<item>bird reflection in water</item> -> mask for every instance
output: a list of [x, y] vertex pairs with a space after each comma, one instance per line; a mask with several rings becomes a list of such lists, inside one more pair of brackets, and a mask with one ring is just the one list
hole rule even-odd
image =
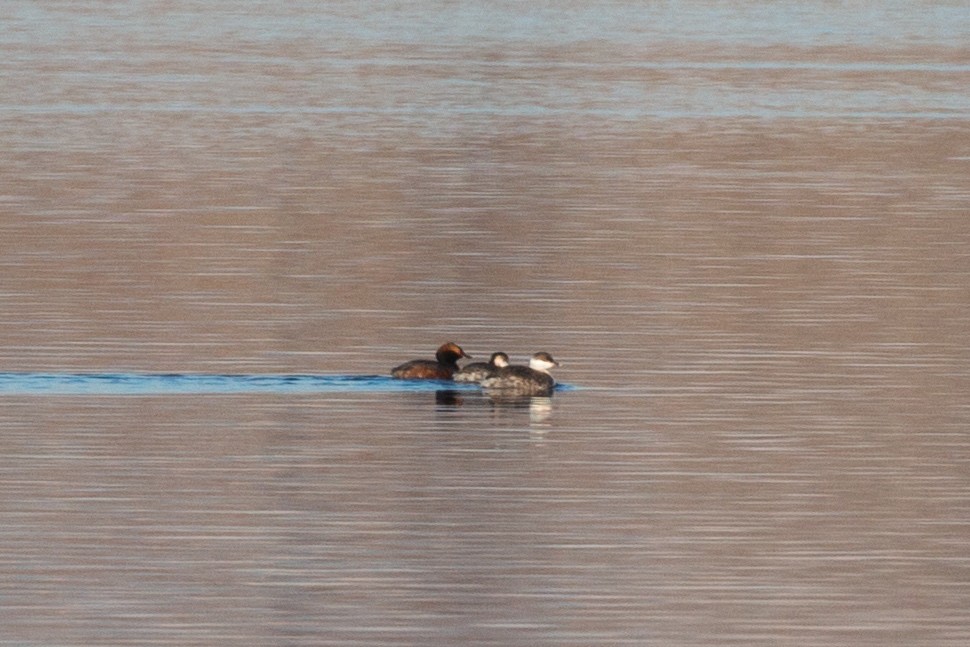
[[537, 423], [545, 421], [551, 416], [553, 408], [551, 396], [536, 396], [505, 394], [494, 392], [483, 393], [445, 389], [435, 391], [435, 404], [441, 407], [454, 408], [468, 406], [490, 406], [495, 410], [528, 410], [531, 423]]
[[435, 391], [435, 402], [437, 406], [459, 407], [464, 405], [464, 395], [461, 391], [446, 389], [445, 389]]
[[506, 395], [492, 392], [486, 394], [486, 398], [497, 408], [508, 409], [528, 409], [531, 423], [540, 423], [545, 421], [552, 415], [552, 396]]

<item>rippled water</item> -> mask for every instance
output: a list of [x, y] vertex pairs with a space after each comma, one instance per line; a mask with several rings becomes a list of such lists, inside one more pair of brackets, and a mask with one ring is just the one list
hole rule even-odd
[[[236, 0], [108, 3], [86, 0], [68, 3], [7, 2], [0, 9], [0, 610], [0, 642], [22, 645], [158, 644], [421, 645], [966, 645], [970, 639], [970, 368], [970, 251], [970, 14], [963, 3], [627, 3], [243, 3]], [[391, 381], [389, 367], [432, 352], [449, 339], [479, 359], [501, 349], [520, 362], [542, 349], [559, 359], [561, 388], [551, 398], [503, 399], [460, 385]]]
[[36, 373], [0, 373], [0, 394], [100, 394], [123, 395], [129, 394], [158, 395], [174, 393], [187, 394], [268, 392], [272, 393], [386, 391], [475, 390], [477, 385], [433, 380], [409, 381], [380, 376], [306, 375], [217, 375], [195, 374], [104, 374]]

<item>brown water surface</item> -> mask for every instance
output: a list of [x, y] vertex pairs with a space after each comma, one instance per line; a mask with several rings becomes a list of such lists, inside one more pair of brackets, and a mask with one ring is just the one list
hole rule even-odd
[[[0, 10], [0, 371], [0, 468], [0, 642], [21, 645], [163, 644], [252, 645], [967, 645], [970, 639], [970, 355], [966, 338], [970, 307], [970, 18], [960, 2], [884, 3], [877, 8], [814, 2], [751, 7], [744, 3], [437, 3], [362, 8], [361, 3], [84, 2], [8, 4]], [[37, 394], [16, 386], [26, 373], [374, 376], [411, 357], [428, 356], [448, 338], [478, 358], [503, 349], [519, 362], [544, 349], [564, 363], [555, 375], [571, 389], [525, 403], [401, 388], [262, 389], [254, 392], [127, 392], [119, 387]]]

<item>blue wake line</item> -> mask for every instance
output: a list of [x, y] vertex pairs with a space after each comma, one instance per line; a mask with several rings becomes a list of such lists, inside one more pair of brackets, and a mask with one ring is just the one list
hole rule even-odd
[[434, 380], [401, 380], [376, 375], [251, 374], [183, 374], [6, 372], [0, 374], [0, 395], [29, 394], [77, 395], [94, 394], [121, 395], [234, 393], [308, 393], [331, 392], [432, 392], [442, 390], [476, 390], [477, 385]]

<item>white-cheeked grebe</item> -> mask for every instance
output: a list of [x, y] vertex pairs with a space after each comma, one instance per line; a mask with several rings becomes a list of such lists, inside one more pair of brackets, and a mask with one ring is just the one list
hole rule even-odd
[[528, 366], [509, 366], [497, 369], [493, 375], [481, 381], [482, 388], [490, 390], [519, 395], [550, 395], [556, 384], [549, 370], [559, 365], [549, 353], [539, 352], [533, 355]]
[[489, 362], [475, 362], [466, 365], [454, 374], [454, 381], [459, 382], [478, 383], [485, 379], [494, 375], [497, 369], [509, 366], [509, 358], [507, 354], [503, 352], [496, 352], [491, 355]]

